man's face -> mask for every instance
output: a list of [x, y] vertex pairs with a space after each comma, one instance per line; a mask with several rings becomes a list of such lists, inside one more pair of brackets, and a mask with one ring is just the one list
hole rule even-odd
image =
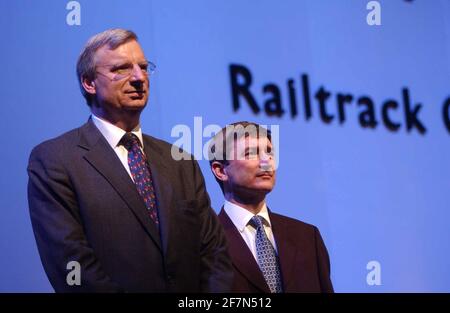
[[273, 148], [271, 142], [265, 137], [258, 138], [257, 137], [242, 137], [236, 140], [231, 152], [233, 159], [228, 161], [224, 168], [228, 179], [224, 183], [226, 188], [230, 190], [234, 193], [239, 193], [246, 196], [254, 194], [267, 194], [273, 189], [275, 182], [275, 162], [273, 156]]
[[145, 69], [148, 65], [143, 51], [137, 41], [131, 40], [119, 46], [115, 49], [111, 51], [106, 45], [97, 51], [95, 56], [96, 72], [96, 77], [94, 81], [96, 103], [106, 111], [117, 110], [136, 110], [141, 111], [146, 105], [148, 99], [149, 89], [149, 79]]

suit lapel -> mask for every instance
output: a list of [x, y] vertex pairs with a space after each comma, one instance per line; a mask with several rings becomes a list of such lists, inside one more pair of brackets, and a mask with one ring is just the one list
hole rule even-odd
[[271, 293], [259, 267], [247, 245], [231, 220], [224, 210], [223, 207], [219, 214], [219, 218], [221, 221], [228, 239], [229, 252], [233, 263], [239, 272], [247, 278], [250, 283], [251, 283], [262, 292], [267, 293]]
[[291, 242], [287, 229], [278, 216], [273, 214], [269, 210], [269, 214], [272, 226], [272, 230], [274, 235], [277, 247], [280, 265], [282, 276], [283, 286], [284, 292], [289, 292], [289, 288], [290, 280], [293, 277], [292, 272], [295, 266], [295, 262], [296, 256], [297, 251], [295, 247]]
[[172, 218], [171, 218], [173, 203], [173, 194], [172, 185], [164, 173], [167, 173], [167, 167], [164, 161], [161, 157], [161, 150], [153, 143], [149, 137], [144, 136], [144, 151], [147, 157], [149, 164], [156, 196], [157, 202], [160, 232], [163, 249], [165, 256], [167, 253], [167, 246]]
[[106, 140], [90, 119], [85, 125], [80, 128], [80, 138], [79, 147], [88, 150], [84, 157], [98, 172], [102, 174], [132, 211], [139, 221], [158, 247], [161, 249], [160, 238], [158, 228], [150, 219], [144, 202], [137, 190], [133, 182], [117, 156]]

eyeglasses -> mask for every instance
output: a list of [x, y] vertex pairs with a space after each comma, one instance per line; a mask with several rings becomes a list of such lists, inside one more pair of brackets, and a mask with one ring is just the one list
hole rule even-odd
[[[110, 64], [98, 65], [95, 67], [102, 67], [109, 68], [109, 72], [113, 75], [112, 79], [109, 75], [98, 71], [95, 72], [107, 77], [113, 80], [121, 80], [129, 77], [135, 72], [135, 67], [133, 63], [124, 63], [122, 64]], [[139, 67], [142, 74], [146, 77], [153, 74], [156, 69], [156, 65], [150, 61], [147, 60], [143, 62], [136, 65], [140, 66]]]

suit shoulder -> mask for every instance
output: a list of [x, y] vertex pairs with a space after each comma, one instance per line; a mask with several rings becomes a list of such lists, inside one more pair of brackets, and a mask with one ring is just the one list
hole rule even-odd
[[32, 150], [30, 154], [30, 161], [34, 159], [39, 159], [46, 160], [53, 159], [62, 153], [67, 152], [68, 150], [79, 137], [79, 128], [75, 128], [60, 135], [56, 137], [46, 140], [35, 146]]
[[147, 134], [143, 134], [144, 141], [145, 143], [149, 143], [154, 146], [160, 149], [165, 150], [170, 150], [172, 145], [168, 142], [158, 138], [152, 136]]
[[317, 231], [317, 227], [316, 226], [296, 219], [279, 214], [271, 212], [271, 219], [278, 223], [276, 224], [281, 224], [291, 229], [295, 229], [297, 231], [305, 232], [309, 233], [313, 233]]
[[[193, 156], [182, 149], [168, 142], [146, 134], [143, 134], [144, 140], [146, 143], [161, 151], [162, 155], [169, 157], [169, 156], [174, 160], [194, 160]], [[171, 155], [175, 152], [177, 155], [175, 156]]]

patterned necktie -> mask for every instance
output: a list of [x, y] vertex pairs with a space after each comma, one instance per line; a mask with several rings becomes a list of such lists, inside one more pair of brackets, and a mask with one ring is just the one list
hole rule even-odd
[[145, 156], [142, 151], [139, 139], [133, 133], [127, 132], [122, 138], [120, 142], [128, 151], [128, 163], [134, 182], [139, 193], [143, 199], [148, 210], [152, 220], [158, 225], [159, 223], [157, 211], [156, 198], [150, 170]]
[[259, 266], [268, 285], [271, 293], [281, 293], [282, 291], [281, 275], [278, 263], [278, 259], [275, 250], [267, 236], [264, 229], [262, 216], [255, 215], [251, 220], [253, 225], [256, 229], [256, 249]]

